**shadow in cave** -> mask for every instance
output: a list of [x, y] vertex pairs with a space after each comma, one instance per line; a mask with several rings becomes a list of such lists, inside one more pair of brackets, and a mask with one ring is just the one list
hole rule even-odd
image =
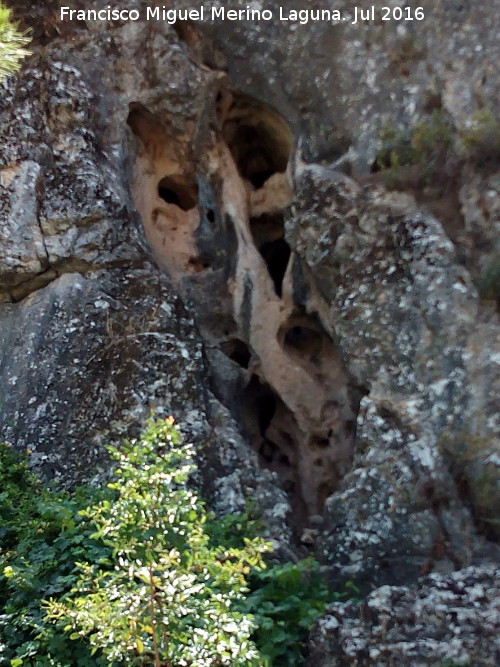
[[293, 508], [297, 525], [303, 525], [307, 518], [306, 508], [301, 493], [300, 477], [297, 468], [297, 447], [300, 440], [300, 434], [294, 416], [272, 389], [257, 376], [253, 375], [242, 396], [242, 421], [244, 434], [258, 453], [263, 466], [277, 474], [282, 487], [287, 493]]
[[260, 189], [269, 178], [275, 173], [282, 173], [286, 170], [292, 147], [292, 135], [285, 119], [271, 107], [245, 94], [234, 92], [232, 104], [226, 114], [222, 128], [222, 134], [233, 156], [241, 176], [252, 184], [255, 189]]
[[191, 184], [180, 176], [171, 176], [162, 178], [158, 185], [158, 194], [161, 199], [170, 204], [176, 205], [184, 211], [188, 211], [196, 207], [198, 200], [198, 189], [195, 183]]
[[264, 260], [268, 269], [269, 274], [273, 282], [277, 296], [281, 298], [284, 277], [288, 266], [291, 255], [291, 251], [290, 247], [284, 238], [284, 222], [282, 214], [264, 214], [258, 217], [250, 219], [250, 228], [255, 244]]

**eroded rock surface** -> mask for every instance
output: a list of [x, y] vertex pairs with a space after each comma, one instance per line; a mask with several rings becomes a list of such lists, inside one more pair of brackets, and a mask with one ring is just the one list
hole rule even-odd
[[[219, 512], [238, 511], [251, 496], [266, 518], [283, 558], [314, 552], [332, 581], [355, 580], [373, 601], [388, 598], [388, 619], [402, 606], [437, 603], [463, 609], [455, 621], [475, 638], [479, 622], [491, 623], [475, 606], [474, 589], [495, 574], [486, 564], [498, 558], [499, 438], [498, 394], [500, 378], [499, 326], [495, 277], [499, 221], [498, 162], [493, 141], [484, 142], [485, 128], [493, 134], [498, 111], [496, 11], [455, 2], [422, 0], [426, 22], [349, 25], [265, 23], [184, 24], [144, 23], [57, 23], [51, 3], [44, 10], [18, 0], [12, 3], [27, 21], [36, 20], [34, 52], [19, 76], [0, 83], [0, 301], [0, 437], [32, 452], [32, 464], [67, 483], [106, 472], [103, 444], [135, 435], [152, 407], [158, 415], [174, 412], [198, 447], [203, 489]], [[476, 656], [468, 639], [435, 645], [431, 618], [407, 654], [397, 642], [414, 641], [406, 620], [387, 646], [384, 631], [342, 653], [342, 633], [371, 633], [349, 606], [342, 620], [318, 630], [314, 638], [318, 660], [379, 660], [380, 664], [464, 659], [490, 665], [491, 646]], [[391, 192], [377, 160], [383, 132], [394, 127], [403, 134], [438, 111], [452, 136], [436, 170]], [[431, 571], [436, 573], [417, 589], [409, 585]], [[452, 632], [441, 619], [438, 634]], [[448, 595], [455, 583], [461, 599]]]
[[499, 629], [500, 625], [499, 590], [499, 571], [494, 568], [475, 568], [471, 567], [446, 576], [435, 574], [423, 579], [416, 588], [384, 586], [370, 593], [361, 607], [355, 603], [330, 605], [326, 615], [317, 624], [311, 636], [311, 657], [308, 664], [320, 667], [342, 667], [350, 665], [394, 666], [399, 665], [417, 666], [468, 665], [491, 667], [498, 664], [500, 657]]
[[[372, 553], [377, 553], [376, 580], [403, 582], [434, 565], [451, 569], [469, 564], [476, 549], [482, 552], [470, 513], [464, 506], [442, 454], [452, 455], [449, 437], [473, 441], [475, 429], [481, 429], [485, 466], [491, 446], [497, 451], [498, 413], [483, 393], [480, 408], [469, 372], [479, 359], [468, 350], [482, 330], [485, 334], [490, 324], [478, 325], [477, 295], [468, 272], [457, 263], [454, 247], [436, 218], [418, 210], [412, 198], [371, 187], [360, 188], [352, 179], [324, 168], [312, 167], [304, 169], [287, 226], [287, 236], [312, 270], [323, 294], [330, 298], [330, 316], [351, 376], [367, 392], [358, 415], [353, 469], [343, 479], [341, 491], [327, 499], [326, 512], [328, 530], [320, 534], [320, 548], [334, 566], [347, 574], [363, 579], [365, 567], [370, 570], [369, 579], [374, 580]], [[488, 382], [487, 394], [494, 401], [495, 387]], [[470, 466], [462, 465], [461, 474], [471, 477]], [[327, 211], [328, 225], [317, 211]], [[497, 375], [495, 361], [489, 371]]]

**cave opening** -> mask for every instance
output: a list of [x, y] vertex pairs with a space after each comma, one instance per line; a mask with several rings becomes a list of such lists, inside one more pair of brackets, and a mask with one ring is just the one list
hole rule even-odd
[[293, 414], [269, 385], [260, 379], [257, 375], [253, 375], [244, 392], [242, 399], [244, 432], [255, 450], [258, 454], [262, 465], [277, 474], [283, 489], [289, 496], [298, 524], [306, 520], [307, 512], [302, 495], [302, 489], [298, 467], [298, 444], [301, 438], [300, 430]]
[[292, 144], [292, 135], [285, 119], [271, 107], [247, 95], [239, 93], [232, 93], [233, 101], [227, 113], [222, 126], [222, 134], [232, 154], [240, 174], [245, 179], [256, 189], [260, 189], [273, 174], [285, 172], [291, 152]]
[[292, 327], [285, 333], [284, 340], [284, 346], [287, 350], [296, 352], [301, 355], [305, 355], [312, 356], [318, 353], [321, 349], [322, 336], [319, 332], [306, 326], [297, 325]]
[[257, 422], [259, 426], [260, 434], [264, 437], [266, 437], [266, 432], [276, 412], [276, 398], [271, 391], [263, 391], [258, 398], [256, 402], [256, 412]]
[[[260, 453], [263, 446], [266, 453], [264, 457], [268, 463], [274, 460], [275, 456], [279, 449], [277, 444], [272, 442], [269, 436], [268, 430], [275, 416], [278, 407], [279, 399], [273, 391], [267, 384], [263, 383], [257, 375], [253, 375], [245, 390], [242, 403], [244, 410], [244, 418], [245, 430], [250, 437], [255, 449]], [[272, 449], [273, 456], [269, 457]]]

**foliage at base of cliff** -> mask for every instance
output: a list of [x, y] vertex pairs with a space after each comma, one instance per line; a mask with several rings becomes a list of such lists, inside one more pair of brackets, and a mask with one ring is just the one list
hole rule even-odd
[[248, 514], [215, 519], [192, 487], [191, 477], [195, 469], [192, 446], [183, 443], [178, 427], [171, 420], [151, 421], [139, 440], [125, 443], [120, 449], [110, 448], [111, 457], [117, 462], [113, 483], [102, 489], [78, 489], [71, 493], [44, 486], [28, 467], [25, 459], [6, 445], [0, 446], [0, 509], [2, 550], [0, 556], [0, 664], [12, 667], [152, 665], [162, 666], [203, 665], [274, 666], [303, 663], [309, 629], [329, 602], [339, 598], [329, 592], [314, 561], [264, 567], [263, 555], [271, 548], [258, 534], [262, 527]]

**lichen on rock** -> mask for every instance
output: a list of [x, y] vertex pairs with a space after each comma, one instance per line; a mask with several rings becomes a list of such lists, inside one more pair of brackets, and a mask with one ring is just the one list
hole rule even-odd
[[[317, 664], [442, 664], [447, 661], [493, 664], [494, 600], [490, 594], [498, 553], [499, 377], [500, 363], [497, 276], [499, 192], [497, 162], [463, 150], [477, 118], [496, 118], [498, 41], [486, 8], [421, 1], [429, 20], [417, 25], [303, 25], [206, 22], [200, 25], [151, 23], [57, 23], [52, 5], [39, 9], [17, 0], [11, 4], [36, 23], [34, 53], [19, 76], [0, 82], [0, 378], [0, 438], [31, 452], [31, 464], [65, 484], [108, 474], [104, 444], [137, 434], [146, 416], [174, 414], [198, 449], [202, 490], [218, 513], [238, 512], [251, 497], [264, 515], [282, 560], [314, 553], [332, 584], [354, 580], [367, 597], [365, 620], [354, 605], [334, 605], [312, 634], [311, 655]], [[447, 136], [438, 156], [424, 150], [419, 156], [436, 158], [434, 168], [415, 179], [413, 164], [406, 164], [395, 189], [384, 177], [380, 135], [387, 126], [404, 138], [436, 117], [446, 120]]]

